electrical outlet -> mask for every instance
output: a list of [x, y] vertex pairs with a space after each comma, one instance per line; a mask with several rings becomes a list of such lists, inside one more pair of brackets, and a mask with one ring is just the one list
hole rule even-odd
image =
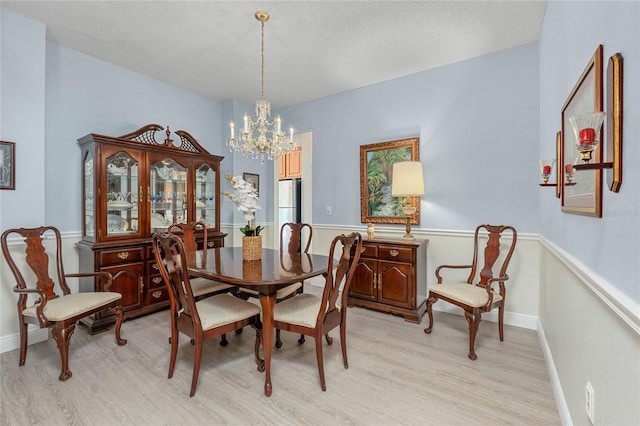
[[326, 215], [332, 215], [332, 206], [328, 205], [326, 207]]
[[585, 406], [588, 417], [592, 425], [594, 422], [594, 391], [592, 386], [590, 382], [587, 382], [586, 387], [586, 399]]

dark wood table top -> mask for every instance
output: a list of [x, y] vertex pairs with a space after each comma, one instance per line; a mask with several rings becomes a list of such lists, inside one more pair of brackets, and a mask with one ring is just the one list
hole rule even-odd
[[188, 270], [190, 274], [252, 289], [268, 294], [288, 285], [321, 275], [327, 271], [329, 256], [301, 253], [290, 253], [272, 249], [262, 248], [262, 260], [248, 261], [242, 260], [242, 247], [221, 247], [219, 248], [208, 248], [206, 258], [202, 257], [202, 252], [198, 252], [194, 258], [188, 259]]

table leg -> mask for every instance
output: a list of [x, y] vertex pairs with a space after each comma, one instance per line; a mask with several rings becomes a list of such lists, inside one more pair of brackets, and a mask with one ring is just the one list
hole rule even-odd
[[271, 370], [271, 358], [273, 343], [274, 328], [273, 325], [273, 314], [276, 298], [276, 293], [270, 295], [262, 294], [259, 295], [259, 299], [262, 307], [263, 327], [262, 331], [265, 369], [265, 382], [264, 391], [266, 396], [268, 397], [272, 395], [272, 386], [270, 374]]

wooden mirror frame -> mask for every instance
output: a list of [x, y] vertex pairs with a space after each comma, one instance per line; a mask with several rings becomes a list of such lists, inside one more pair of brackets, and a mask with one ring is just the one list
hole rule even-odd
[[[396, 214], [382, 215], [372, 211], [370, 201], [376, 200], [383, 191], [390, 196], [392, 179], [392, 164], [401, 161], [419, 161], [419, 138], [406, 139], [370, 144], [360, 146], [360, 171], [361, 205], [361, 223], [368, 223], [406, 224], [407, 220], [405, 215], [399, 207]], [[384, 164], [385, 170], [376, 172], [381, 175], [379, 179], [374, 176], [375, 171], [370, 167], [371, 158], [377, 154], [381, 154], [389, 160]], [[407, 205], [417, 207], [411, 218], [410, 224], [420, 224], [420, 196], [407, 197]]]
[[[603, 48], [600, 44], [562, 107], [561, 119], [562, 123], [562, 141], [561, 160], [558, 166], [562, 173], [561, 206], [561, 211], [568, 213], [598, 217], [602, 217], [602, 169], [576, 171], [574, 178], [575, 185], [566, 185], [565, 172], [565, 167], [567, 163], [575, 164], [575, 160], [578, 155], [575, 138], [569, 122], [569, 117], [579, 113], [603, 111]], [[599, 137], [600, 142], [592, 154], [592, 162], [597, 163], [602, 163], [603, 130], [601, 126]]]

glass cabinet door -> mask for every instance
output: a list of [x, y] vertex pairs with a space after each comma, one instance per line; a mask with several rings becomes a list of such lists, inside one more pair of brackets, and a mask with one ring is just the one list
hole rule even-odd
[[179, 164], [174, 160], [170, 158], [166, 158], [158, 162], [150, 163], [150, 177], [151, 181], [150, 190], [151, 212], [150, 222], [151, 224], [151, 232], [165, 231], [169, 225], [176, 223], [187, 223], [187, 168]]
[[85, 156], [83, 162], [83, 176], [84, 212], [84, 230], [83, 235], [95, 239], [94, 202], [94, 159], [92, 151], [88, 151]]
[[203, 163], [196, 171], [196, 184], [195, 188], [196, 206], [196, 211], [195, 220], [202, 222], [209, 228], [216, 228], [216, 172], [208, 165]]
[[139, 234], [138, 222], [139, 214], [139, 195], [138, 191], [139, 185], [139, 162], [125, 151], [119, 151], [106, 158], [106, 192], [107, 221], [106, 236], [117, 236]]

